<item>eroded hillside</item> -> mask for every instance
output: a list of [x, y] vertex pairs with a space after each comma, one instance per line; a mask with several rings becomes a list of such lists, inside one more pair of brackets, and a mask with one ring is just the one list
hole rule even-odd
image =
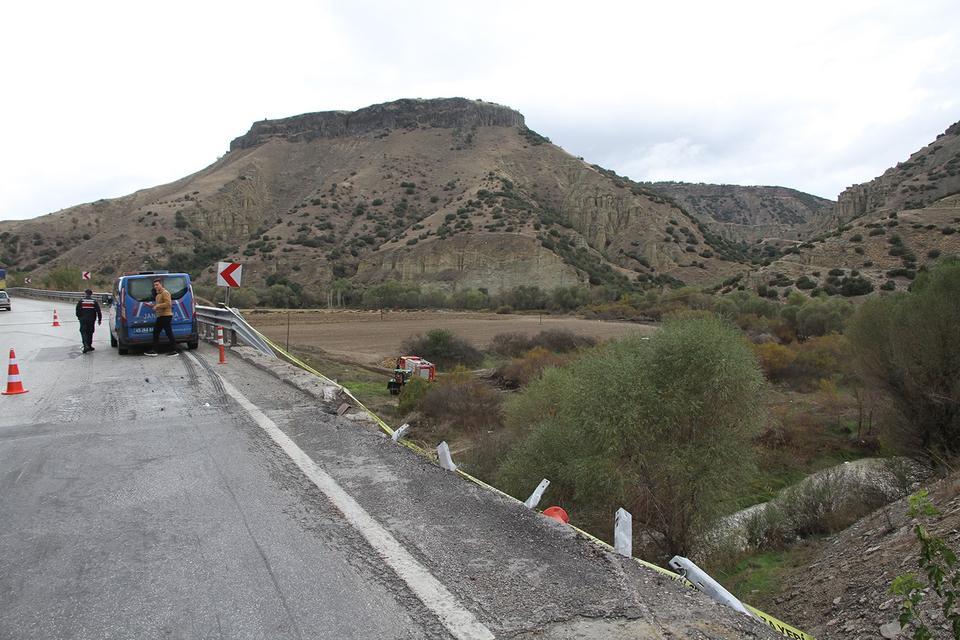
[[212, 264], [221, 259], [243, 260], [247, 284], [294, 281], [320, 295], [342, 278], [364, 286], [394, 278], [437, 289], [483, 288], [492, 293], [525, 284], [549, 288], [579, 284], [634, 286], [649, 283], [702, 283], [722, 278], [739, 269], [736, 250], [664, 198], [624, 178], [575, 158], [524, 126], [522, 114], [500, 105], [461, 99], [404, 100], [350, 112], [326, 112], [255, 123], [249, 132], [233, 141], [229, 153], [204, 170], [170, 184], [143, 190], [122, 198], [81, 205], [29, 221], [5, 224], [1, 248], [3, 262], [41, 275], [50, 268], [67, 265], [93, 269], [106, 278], [117, 272], [150, 268], [188, 269], [212, 281]]

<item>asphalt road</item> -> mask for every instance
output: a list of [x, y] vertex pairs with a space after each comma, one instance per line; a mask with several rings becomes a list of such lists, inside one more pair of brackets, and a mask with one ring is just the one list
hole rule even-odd
[[14, 312], [0, 314], [0, 354], [15, 347], [27, 395], [0, 397], [0, 638], [678, 638], [778, 638], [750, 620], [574, 536], [569, 529], [460, 479], [295, 389], [235, 357], [220, 368], [211, 347], [175, 357], [120, 356], [110, 347], [105, 325], [95, 335], [96, 352], [81, 356], [79, 331], [71, 308], [59, 306], [62, 328], [51, 328], [53, 303], [13, 299]]

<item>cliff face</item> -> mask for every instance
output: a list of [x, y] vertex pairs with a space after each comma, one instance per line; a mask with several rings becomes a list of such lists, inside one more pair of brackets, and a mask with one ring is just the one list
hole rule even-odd
[[304, 114], [288, 118], [262, 121], [254, 124], [248, 133], [233, 140], [230, 146], [231, 150], [251, 148], [275, 138], [293, 142], [306, 142], [322, 138], [336, 138], [422, 127], [455, 128], [467, 129], [480, 126], [524, 127], [524, 118], [518, 111], [497, 104], [457, 98], [449, 99], [423, 100], [406, 99], [367, 107], [353, 112], [343, 111], [333, 111]]
[[493, 294], [533, 283], [545, 289], [587, 284], [587, 278], [552, 252], [545, 249], [532, 237], [516, 234], [495, 234], [459, 236], [442, 243], [436, 242], [378, 252], [360, 264], [356, 281], [364, 283], [393, 279], [423, 284], [432, 289], [482, 288]]
[[789, 188], [773, 186], [749, 186], [702, 184], [674, 182], [645, 183], [650, 189], [668, 196], [706, 223], [710, 229], [719, 235], [730, 240], [751, 243], [761, 239], [785, 239], [794, 241], [806, 235], [833, 217], [834, 203], [826, 199]]
[[892, 211], [921, 208], [939, 199], [960, 191], [960, 121], [951, 126], [932, 143], [910, 156], [908, 160], [889, 169], [880, 176], [866, 183], [851, 186], [839, 195], [837, 208], [839, 219], [845, 222], [871, 212], [883, 209]]

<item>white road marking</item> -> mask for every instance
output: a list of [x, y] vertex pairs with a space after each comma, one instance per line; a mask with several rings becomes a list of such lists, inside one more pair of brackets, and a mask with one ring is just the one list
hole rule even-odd
[[428, 609], [434, 613], [453, 636], [461, 640], [492, 640], [496, 637], [488, 628], [477, 620], [472, 613], [459, 603], [456, 598], [381, 525], [375, 520], [330, 476], [325, 472], [267, 416], [238, 390], [221, 376], [224, 389], [284, 451], [313, 483], [322, 491], [347, 520], [369, 543]]

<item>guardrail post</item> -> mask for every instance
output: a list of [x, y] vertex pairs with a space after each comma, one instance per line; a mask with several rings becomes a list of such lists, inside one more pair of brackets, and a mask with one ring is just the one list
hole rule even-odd
[[237, 333], [235, 329], [231, 329], [230, 331], [231, 341], [230, 339], [231, 344], [231, 348], [237, 346], [238, 341], [237, 340]]
[[628, 558], [632, 557], [632, 514], [624, 509], [619, 507], [615, 515], [614, 548], [615, 552]]
[[452, 460], [451, 454], [447, 443], [444, 441], [438, 445], [437, 449], [439, 462], [441, 467], [449, 471], [456, 471], [457, 467]]
[[411, 427], [408, 423], [404, 423], [395, 430], [391, 437], [394, 442], [399, 442], [400, 439], [404, 437]]
[[717, 602], [724, 604], [746, 615], [753, 617], [740, 600], [731, 594], [721, 585], [689, 559], [679, 556], [675, 556], [669, 561], [669, 565], [690, 581], [694, 586]]
[[524, 505], [533, 510], [538, 504], [550, 483], [549, 479], [543, 478], [531, 495], [524, 501]]

